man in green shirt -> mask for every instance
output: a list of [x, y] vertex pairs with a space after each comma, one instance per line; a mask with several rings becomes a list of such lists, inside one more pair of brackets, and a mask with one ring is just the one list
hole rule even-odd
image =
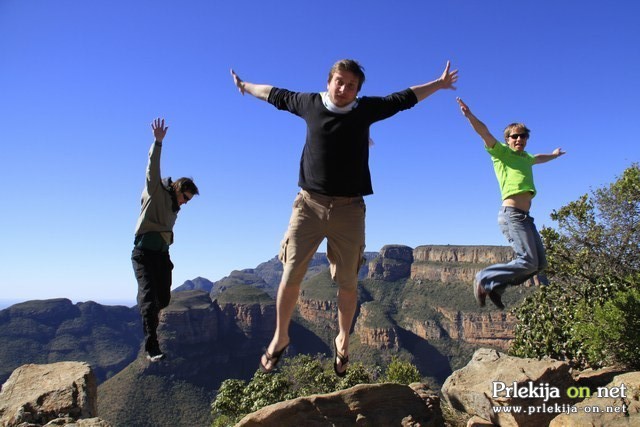
[[[499, 183], [503, 202], [497, 219], [501, 230], [515, 251], [516, 258], [509, 263], [492, 265], [477, 273], [474, 288], [474, 295], [480, 306], [484, 306], [487, 295], [498, 308], [504, 309], [501, 297], [507, 285], [518, 285], [544, 270], [547, 265], [544, 248], [533, 218], [529, 214], [533, 198], [536, 194], [532, 169], [532, 165], [548, 162], [566, 153], [557, 147], [551, 154], [529, 154], [525, 150], [529, 137], [530, 131], [523, 123], [513, 123], [507, 126], [504, 131], [505, 144], [500, 143], [489, 131], [485, 124], [478, 119], [461, 99], [457, 98], [462, 113], [469, 121], [471, 125], [484, 141], [485, 148], [492, 158], [495, 173]], [[541, 275], [541, 283], [547, 284], [546, 279]]]

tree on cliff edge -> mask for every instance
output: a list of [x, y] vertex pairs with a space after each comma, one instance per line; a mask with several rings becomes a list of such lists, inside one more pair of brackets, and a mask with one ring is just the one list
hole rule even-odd
[[551, 218], [558, 223], [558, 229], [544, 228], [541, 233], [545, 244], [549, 266], [547, 272], [553, 283], [526, 299], [515, 311], [519, 321], [511, 351], [515, 356], [536, 357], [550, 356], [557, 359], [573, 361], [580, 365], [595, 366], [618, 364], [633, 368], [640, 368], [640, 360], [637, 356], [640, 352], [640, 167], [634, 163], [614, 183], [586, 194], [551, 214]]

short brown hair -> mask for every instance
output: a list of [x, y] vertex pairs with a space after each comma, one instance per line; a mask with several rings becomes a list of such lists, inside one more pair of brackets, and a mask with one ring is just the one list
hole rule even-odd
[[517, 130], [521, 131], [527, 135], [527, 139], [529, 136], [531, 131], [527, 128], [525, 124], [521, 123], [510, 123], [504, 130], [504, 136], [505, 142], [508, 142], [508, 137], [512, 134], [513, 130]]
[[348, 71], [354, 74], [359, 80], [358, 91], [360, 91], [365, 80], [364, 68], [357, 61], [350, 59], [343, 59], [336, 62], [332, 67], [329, 73], [328, 82], [330, 82], [335, 72], [340, 71]]
[[198, 195], [199, 191], [197, 187], [191, 178], [182, 177], [178, 179], [171, 184], [174, 191], [183, 193], [187, 192], [193, 195]]

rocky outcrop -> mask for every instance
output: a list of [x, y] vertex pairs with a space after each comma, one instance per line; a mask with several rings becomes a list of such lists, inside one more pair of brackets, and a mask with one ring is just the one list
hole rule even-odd
[[355, 323], [354, 331], [359, 337], [362, 344], [382, 350], [385, 349], [399, 349], [401, 345], [396, 328], [388, 321], [379, 321], [370, 319], [381, 314], [375, 303], [366, 303], [361, 306], [360, 313]]
[[496, 351], [483, 348], [476, 351], [468, 365], [455, 372], [447, 379], [442, 388], [442, 409], [448, 426], [471, 426], [536, 427], [546, 425], [554, 427], [611, 426], [640, 426], [640, 372], [630, 372], [619, 374], [619, 369], [607, 368], [596, 371], [591, 370], [578, 373], [573, 372], [567, 363], [549, 359], [540, 360], [512, 357]]
[[24, 425], [32, 426], [53, 425], [73, 425], [89, 427], [109, 427], [109, 423], [97, 418], [97, 390], [96, 379], [91, 368], [88, 364], [79, 362], [59, 362], [54, 364], [41, 365], [29, 364], [17, 368], [3, 385], [0, 394], [0, 424], [5, 427]]
[[415, 262], [430, 262], [451, 263], [474, 264], [491, 264], [511, 261], [513, 257], [513, 251], [511, 247], [507, 246], [489, 246], [481, 245], [477, 246], [467, 245], [423, 245], [415, 248], [413, 254]]
[[411, 266], [414, 260], [413, 253], [413, 249], [407, 246], [401, 245], [385, 245], [380, 251], [378, 256], [369, 262], [367, 278], [388, 281], [394, 281], [410, 277], [411, 272]]
[[443, 425], [437, 393], [429, 390], [422, 384], [413, 384], [409, 386], [394, 384], [362, 384], [351, 388], [333, 393], [297, 398], [265, 407], [243, 418], [235, 427], [325, 426], [329, 425], [342, 426], [421, 426], [426, 427]]
[[319, 300], [306, 298], [304, 291], [303, 291], [300, 296], [297, 309], [300, 317], [310, 322], [318, 324], [327, 324], [328, 327], [338, 327], [334, 324], [337, 322], [337, 303], [335, 300], [329, 301]]
[[609, 383], [589, 393], [589, 397], [574, 406], [575, 410], [558, 415], [550, 422], [549, 427], [613, 426], [640, 426], [640, 372], [631, 372], [617, 376]]
[[[496, 425], [504, 426], [536, 427], [548, 424], [556, 415], [555, 408], [567, 408], [578, 401], [568, 397], [566, 390], [575, 385], [568, 363], [549, 359], [543, 360], [515, 358], [496, 351], [483, 348], [476, 351], [467, 366], [453, 373], [445, 382], [442, 388], [443, 404], [443, 412], [455, 414], [457, 419], [469, 418], [475, 415]], [[520, 412], [510, 410], [515, 407], [522, 408]], [[509, 408], [510, 412], [502, 411], [501, 408]], [[553, 406], [552, 410], [541, 409]]]
[[415, 248], [413, 252], [414, 261], [411, 267], [411, 278], [417, 280], [439, 281], [445, 284], [455, 282], [472, 283], [477, 272], [484, 267], [491, 264], [508, 262], [513, 259], [513, 250], [507, 246], [465, 246], [443, 245], [426, 245]]
[[276, 321], [275, 308], [274, 304], [267, 305], [255, 304], [240, 304], [226, 303], [221, 308], [223, 316], [224, 326], [224, 330], [227, 332], [234, 328], [238, 328], [241, 333], [246, 337], [250, 339], [255, 337], [260, 338], [267, 336], [272, 333]]
[[[254, 364], [249, 365], [245, 364], [257, 358], [262, 344], [271, 336], [275, 322], [275, 304], [225, 303], [219, 304], [217, 300], [212, 301], [206, 292], [195, 290], [173, 293], [171, 304], [161, 312], [158, 333], [161, 348], [168, 354], [167, 361], [161, 364], [154, 364], [148, 368], [151, 373], [171, 374], [206, 387], [208, 382], [202, 376], [203, 369], [209, 369], [220, 373], [212, 377], [224, 379], [229, 375], [244, 377], [254, 372]], [[220, 372], [220, 368], [228, 364], [233, 365], [224, 372]], [[229, 363], [234, 359], [238, 363]]]
[[443, 318], [440, 322], [441, 327], [445, 330], [447, 334], [451, 339], [462, 340], [475, 345], [484, 346], [489, 346], [505, 350], [507, 350], [515, 336], [514, 332], [517, 319], [511, 312], [498, 311], [478, 312], [465, 312], [445, 309], [440, 307], [435, 309], [442, 314]]
[[516, 318], [511, 312], [497, 311], [468, 312], [457, 310], [453, 310], [437, 306], [433, 309], [441, 315], [437, 320], [420, 318], [405, 318], [401, 326], [412, 332], [419, 337], [429, 341], [444, 339], [460, 340], [476, 346], [486, 346], [506, 351], [508, 350], [515, 335]]
[[216, 342], [220, 334], [220, 307], [210, 299], [206, 291], [185, 291], [173, 294], [171, 304], [161, 311], [158, 332], [163, 347], [171, 350], [175, 346], [189, 346], [201, 344], [205, 342]]

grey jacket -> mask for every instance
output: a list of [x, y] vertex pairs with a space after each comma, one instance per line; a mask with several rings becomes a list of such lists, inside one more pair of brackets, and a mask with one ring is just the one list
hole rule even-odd
[[135, 232], [136, 238], [146, 233], [153, 232], [160, 233], [167, 245], [173, 244], [173, 228], [177, 218], [177, 214], [180, 209], [174, 192], [171, 188], [171, 178], [161, 179], [160, 170], [160, 160], [162, 144], [154, 141], [149, 152], [149, 160], [146, 172], [146, 183], [141, 195], [141, 211], [136, 225]]

